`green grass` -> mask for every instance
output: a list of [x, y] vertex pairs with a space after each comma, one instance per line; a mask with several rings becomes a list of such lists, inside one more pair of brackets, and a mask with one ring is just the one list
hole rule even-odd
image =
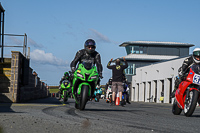
[[0, 133], [3, 133], [3, 129], [0, 125]]
[[50, 93], [57, 93], [59, 90], [60, 89], [49, 89]]

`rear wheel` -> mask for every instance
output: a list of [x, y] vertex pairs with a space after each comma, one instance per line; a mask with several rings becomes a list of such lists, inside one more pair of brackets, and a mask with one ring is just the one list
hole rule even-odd
[[81, 94], [80, 105], [80, 110], [84, 110], [85, 108], [85, 106], [88, 100], [88, 94], [89, 86], [85, 85], [83, 85], [81, 90]]
[[175, 98], [173, 104], [172, 109], [172, 113], [175, 115], [180, 115], [182, 110], [182, 109], [179, 108], [177, 104], [178, 104]]
[[196, 107], [199, 94], [198, 91], [194, 90], [193, 90], [188, 93], [188, 97], [187, 95], [186, 98], [184, 106], [184, 115], [188, 117], [192, 115]]

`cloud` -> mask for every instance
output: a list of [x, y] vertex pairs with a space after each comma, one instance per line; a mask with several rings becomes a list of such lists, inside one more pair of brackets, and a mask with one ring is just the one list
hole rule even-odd
[[59, 59], [56, 57], [51, 53], [45, 53], [45, 51], [37, 49], [34, 50], [34, 51], [30, 53], [30, 59], [34, 62], [44, 64], [46, 64], [58, 66], [66, 66], [68, 64], [67, 61], [63, 61], [62, 59]]
[[110, 39], [104, 35], [94, 29], [90, 29], [90, 30], [92, 33], [91, 37], [100, 42], [111, 43], [113, 42], [111, 41], [110, 40]]

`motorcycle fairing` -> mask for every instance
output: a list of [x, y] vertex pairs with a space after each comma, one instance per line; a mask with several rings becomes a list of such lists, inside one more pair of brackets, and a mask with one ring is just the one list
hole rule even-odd
[[79, 83], [78, 91], [77, 91], [80, 96], [81, 92], [81, 89], [83, 85], [89, 86], [88, 95], [89, 97], [91, 94], [91, 87], [89, 83], [84, 82], [80, 84]]
[[188, 75], [187, 76], [186, 80], [185, 80], [180, 83], [178, 88], [175, 94], [176, 99], [179, 105], [183, 110], [184, 108], [184, 104], [186, 96], [186, 92], [185, 94], [187, 88], [189, 87], [189, 91], [193, 90], [194, 88], [195, 90], [197, 89], [192, 87], [191, 89], [189, 86], [191, 83], [192, 82], [193, 84], [193, 78], [194, 74], [195, 74], [191, 68], [190, 67], [190, 71]]
[[[88, 96], [92, 95], [91, 94], [91, 90], [92, 88], [91, 84], [93, 81], [96, 85], [99, 78], [99, 74], [98, 76], [97, 70], [95, 66], [91, 66], [90, 70], [88, 66], [88, 69], [86, 69], [84, 64], [80, 63], [78, 66], [78, 69], [74, 72], [74, 76], [72, 89], [72, 93], [75, 100], [77, 104], [79, 104], [78, 101], [77, 97], [75, 95], [75, 90], [79, 96], [81, 93], [81, 89], [83, 85], [85, 85], [89, 86]], [[77, 91], [76, 89], [77, 87]]]

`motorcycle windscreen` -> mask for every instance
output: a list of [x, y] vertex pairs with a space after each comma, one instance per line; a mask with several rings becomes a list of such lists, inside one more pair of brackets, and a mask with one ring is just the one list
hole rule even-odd
[[195, 74], [194, 73], [193, 79], [193, 83], [199, 85], [200, 85], [200, 65], [198, 64], [194, 64], [196, 65], [192, 65], [191, 69], [192, 69]]
[[95, 64], [90, 61], [83, 61], [82, 63], [84, 67], [88, 70], [90, 70], [94, 65]]
[[191, 68], [195, 73], [200, 75], [200, 64], [195, 64], [191, 66]]
[[69, 84], [69, 81], [68, 80], [64, 80], [63, 83], [63, 84], [66, 88]]

